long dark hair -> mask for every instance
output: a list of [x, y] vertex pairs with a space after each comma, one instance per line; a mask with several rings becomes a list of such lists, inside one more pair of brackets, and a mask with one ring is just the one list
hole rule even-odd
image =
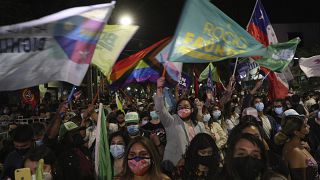
[[161, 162], [160, 156], [154, 144], [148, 138], [140, 136], [138, 136], [131, 140], [131, 141], [127, 147], [125, 154], [124, 162], [124, 166], [123, 175], [122, 179], [124, 179], [128, 180], [133, 178], [135, 176], [134, 175], [131, 171], [128, 165], [128, 158], [129, 152], [131, 148], [134, 144], [141, 144], [147, 150], [150, 155], [151, 165], [147, 173], [148, 173], [149, 177], [156, 178], [154, 179], [159, 179], [163, 178], [163, 176], [160, 169], [160, 160]]
[[219, 165], [220, 159], [219, 150], [215, 142], [211, 136], [205, 133], [199, 133], [194, 137], [190, 143], [190, 144], [186, 151], [185, 156], [185, 164], [183, 172], [183, 179], [191, 179], [195, 178], [199, 163], [197, 160], [198, 156], [198, 150], [206, 149], [207, 148], [211, 147], [213, 152], [212, 156], [214, 160], [209, 168], [208, 176], [206, 177], [212, 178], [216, 173], [217, 175], [217, 169]]
[[225, 165], [227, 176], [231, 179], [240, 179], [238, 173], [235, 171], [236, 167], [234, 167], [233, 158], [235, 150], [235, 147], [239, 140], [244, 139], [250, 142], [255, 145], [260, 149], [261, 154], [261, 159], [263, 162], [263, 163], [265, 166], [263, 171], [265, 171], [267, 166], [267, 157], [265, 147], [263, 143], [260, 139], [253, 135], [251, 134], [245, 133], [243, 134], [239, 134], [238, 136], [234, 137], [229, 137], [230, 139], [228, 142], [228, 148], [226, 152]]
[[198, 111], [197, 107], [196, 109], [195, 107], [191, 100], [188, 98], [182, 97], [184, 98], [180, 98], [177, 102], [176, 105], [175, 112], [178, 113], [178, 106], [183, 100], [184, 102], [184, 100], [189, 102], [190, 106], [193, 110], [193, 111], [190, 118], [191, 118], [192, 123], [196, 126], [197, 124], [196, 116]]

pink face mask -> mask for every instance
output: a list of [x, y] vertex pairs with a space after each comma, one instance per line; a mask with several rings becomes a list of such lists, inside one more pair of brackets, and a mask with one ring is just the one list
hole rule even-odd
[[184, 118], [186, 118], [190, 116], [191, 112], [191, 110], [189, 109], [182, 109], [178, 110], [178, 113], [179, 117]]
[[129, 167], [132, 172], [133, 173], [138, 176], [142, 176], [143, 175], [147, 172], [149, 168], [151, 163], [150, 159], [140, 157], [136, 157], [133, 159], [128, 160], [128, 165]]

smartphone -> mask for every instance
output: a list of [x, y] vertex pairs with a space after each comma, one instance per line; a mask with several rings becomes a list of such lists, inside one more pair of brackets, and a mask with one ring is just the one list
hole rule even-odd
[[21, 169], [16, 169], [15, 172], [15, 180], [31, 180], [31, 172], [30, 168], [19, 168]]

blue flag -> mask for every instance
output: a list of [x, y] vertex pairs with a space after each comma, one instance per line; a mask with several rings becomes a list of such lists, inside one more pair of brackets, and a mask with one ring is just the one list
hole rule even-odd
[[192, 63], [207, 63], [211, 61], [220, 61], [229, 58], [255, 56], [263, 56], [266, 51], [262, 44], [257, 41], [239, 25], [221, 11], [207, 0], [188, 0], [185, 5], [177, 28], [173, 40], [173, 45], [168, 59], [172, 61]]

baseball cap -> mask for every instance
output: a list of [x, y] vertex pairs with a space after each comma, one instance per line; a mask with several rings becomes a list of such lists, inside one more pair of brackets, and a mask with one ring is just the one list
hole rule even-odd
[[289, 109], [285, 111], [284, 111], [283, 115], [284, 117], [293, 116], [297, 116], [301, 118], [304, 118], [305, 116], [306, 115], [301, 115], [298, 113], [293, 109]]
[[128, 112], [125, 116], [125, 123], [139, 123], [139, 116], [137, 112]]
[[60, 126], [59, 135], [59, 139], [63, 139], [64, 136], [69, 132], [73, 132], [85, 129], [85, 127], [81, 127], [81, 126], [79, 127], [78, 125], [71, 121], [67, 121], [69, 122], [66, 122]]
[[242, 117], [247, 116], [247, 115], [252, 116], [258, 121], [260, 121], [260, 119], [258, 117], [258, 112], [255, 108], [251, 107], [247, 107], [249, 108], [245, 108], [242, 112]]

